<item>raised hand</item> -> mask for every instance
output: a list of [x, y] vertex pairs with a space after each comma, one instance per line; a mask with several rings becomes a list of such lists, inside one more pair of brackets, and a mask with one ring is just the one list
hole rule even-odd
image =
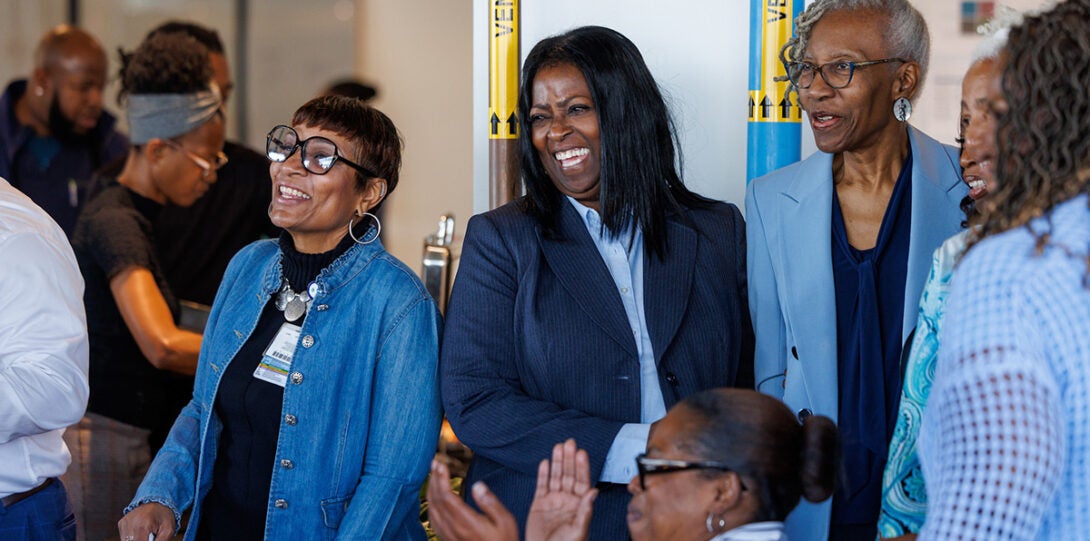
[[551, 461], [543, 460], [539, 465], [535, 496], [529, 511], [526, 532], [526, 541], [581, 541], [586, 539], [597, 490], [591, 487], [589, 459], [585, 450], [579, 449], [572, 438], [554, 446]]

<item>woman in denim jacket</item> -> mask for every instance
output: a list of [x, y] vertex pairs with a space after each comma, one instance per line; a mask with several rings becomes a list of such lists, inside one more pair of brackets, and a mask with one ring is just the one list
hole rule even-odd
[[274, 185], [269, 217], [286, 232], [277, 240], [261, 240], [242, 250], [232, 261], [218, 293], [206, 327], [192, 402], [183, 410], [119, 525], [122, 540], [170, 539], [179, 526], [182, 512], [193, 508], [184, 539], [425, 539], [417, 517], [418, 493], [435, 448], [441, 416], [436, 378], [437, 348], [440, 319], [435, 305], [412, 271], [386, 252], [378, 239], [380, 224], [371, 213], [397, 184], [401, 145], [395, 126], [384, 114], [353, 99], [323, 96], [296, 110], [291, 126], [277, 126], [268, 135], [267, 151]]

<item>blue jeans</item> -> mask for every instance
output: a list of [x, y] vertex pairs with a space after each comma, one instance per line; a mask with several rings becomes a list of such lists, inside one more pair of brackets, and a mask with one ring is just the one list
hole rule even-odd
[[74, 515], [68, 501], [66, 490], [60, 480], [55, 480], [49, 486], [30, 497], [8, 507], [0, 505], [0, 539], [7, 541], [74, 541], [76, 537], [76, 524]]

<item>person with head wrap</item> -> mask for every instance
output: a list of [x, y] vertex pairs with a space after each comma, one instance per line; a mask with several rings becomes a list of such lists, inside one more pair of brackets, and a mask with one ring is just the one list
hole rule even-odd
[[46, 32], [36, 48], [33, 70], [29, 78], [11, 82], [0, 98], [0, 175], [42, 207], [71, 236], [78, 214], [88, 197], [93, 172], [99, 167], [126, 154], [129, 145], [125, 136], [116, 130], [114, 117], [103, 110], [103, 89], [106, 82], [107, 57], [98, 41], [84, 30], [68, 25], [60, 25]]
[[176, 326], [180, 308], [165, 279], [153, 242], [155, 217], [165, 204], [191, 205], [216, 181], [216, 170], [223, 165], [224, 122], [219, 91], [212, 82], [207, 50], [190, 37], [167, 34], [144, 41], [134, 53], [123, 57], [122, 92], [133, 144], [124, 167], [116, 179], [105, 184], [80, 215], [73, 236], [73, 247], [86, 284], [84, 299], [88, 317], [91, 394], [87, 415], [79, 425], [76, 458], [81, 471], [83, 518], [88, 539], [109, 538], [116, 534], [116, 520], [148, 467], [154, 449], [161, 441], [181, 406], [172, 406], [166, 391], [174, 378], [193, 375], [202, 337]]

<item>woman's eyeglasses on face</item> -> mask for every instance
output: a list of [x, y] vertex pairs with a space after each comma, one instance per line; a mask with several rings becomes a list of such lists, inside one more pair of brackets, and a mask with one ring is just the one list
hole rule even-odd
[[351, 161], [339, 154], [336, 144], [327, 138], [316, 136], [300, 141], [298, 134], [293, 128], [283, 125], [277, 125], [267, 135], [266, 155], [271, 161], [280, 163], [284, 162], [299, 149], [303, 166], [308, 172], [318, 175], [323, 175], [329, 172], [338, 161], [342, 162], [358, 171], [368, 178], [377, 178], [378, 175], [358, 164]]
[[228, 161], [228, 157], [221, 151], [216, 154], [214, 164], [203, 157], [185, 148], [182, 144], [170, 139], [162, 139], [169, 145], [181, 151], [196, 165], [202, 170], [202, 178], [205, 180], [210, 180], [214, 172], [222, 168]]
[[835, 61], [816, 66], [806, 62], [786, 62], [785, 66], [788, 77], [794, 86], [800, 89], [809, 89], [815, 78], [815, 73], [819, 73], [827, 85], [833, 89], [840, 89], [849, 85], [857, 68], [892, 62], [907, 62], [907, 60], [899, 58], [887, 58], [878, 60], [857, 62], [849, 61]]
[[[670, 473], [689, 470], [714, 469], [726, 472], [735, 471], [731, 467], [721, 462], [709, 461], [691, 461], [668, 459], [651, 458], [644, 454], [640, 454], [636, 458], [639, 481], [641, 490], [646, 490], [645, 479], [647, 475]], [[742, 490], [746, 489], [744, 482], [742, 482]]]

